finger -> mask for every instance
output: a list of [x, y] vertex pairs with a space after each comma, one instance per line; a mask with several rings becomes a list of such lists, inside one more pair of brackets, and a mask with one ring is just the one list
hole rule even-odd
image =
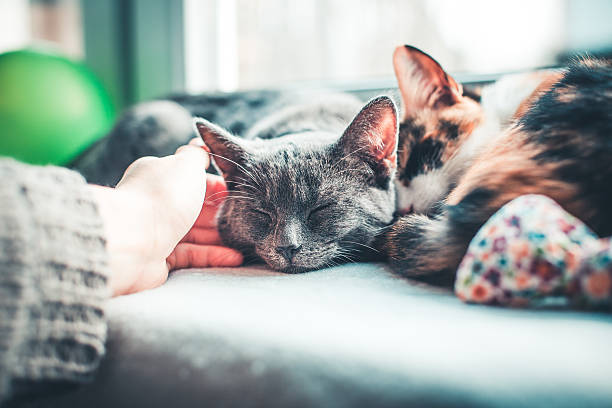
[[206, 183], [206, 196], [201, 210], [194, 224], [196, 226], [202, 228], [214, 228], [216, 225], [216, 215], [222, 202], [223, 202], [228, 193], [226, 185], [222, 176], [207, 174]]
[[197, 161], [201, 161], [203, 163], [195, 163], [203, 169], [207, 169], [210, 164], [210, 159], [208, 154], [202, 147], [193, 145], [183, 145], [178, 148], [175, 153], [175, 156], [181, 156], [181, 160], [189, 159]]
[[195, 143], [199, 146], [206, 152], [209, 154], [213, 154], [212, 153], [209, 147], [205, 144], [203, 140], [199, 139], [192, 139], [195, 140], [200, 143], [193, 142]]
[[190, 145], [194, 145], [200, 147], [208, 153], [212, 153], [210, 149], [204, 142], [201, 137], [195, 137], [190, 140], [188, 144]]
[[194, 227], [205, 229], [213, 229], [217, 227], [217, 221], [216, 216], [219, 210], [219, 206], [209, 205], [205, 203], [202, 208], [195, 222], [194, 223]]
[[218, 232], [216, 229], [206, 228], [196, 228], [191, 229], [187, 234], [181, 241], [182, 242], [193, 243], [201, 245], [221, 245], [222, 242]]
[[166, 260], [167, 265], [169, 270], [188, 268], [220, 267], [241, 266], [243, 259], [242, 254], [234, 249], [220, 246], [199, 245], [190, 243], [179, 243], [172, 253]]
[[224, 198], [227, 194], [227, 186], [222, 176], [211, 174], [207, 174], [206, 181], [206, 198], [210, 198], [207, 204], [212, 205], [218, 206], [223, 200], [217, 200], [217, 198]]
[[199, 137], [195, 137], [191, 139], [188, 144], [191, 145], [200, 146], [200, 147], [204, 146], [204, 144], [203, 140]]

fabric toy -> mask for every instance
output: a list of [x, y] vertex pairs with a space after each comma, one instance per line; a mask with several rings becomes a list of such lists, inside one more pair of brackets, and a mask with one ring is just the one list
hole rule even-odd
[[561, 304], [582, 307], [610, 308], [612, 304], [612, 242], [608, 239], [600, 239], [583, 223], [568, 213], [548, 197], [537, 195], [525, 195], [510, 202], [496, 212], [478, 232], [469, 245], [468, 250], [459, 267], [455, 284], [455, 293], [465, 302], [514, 306], [544, 306]]

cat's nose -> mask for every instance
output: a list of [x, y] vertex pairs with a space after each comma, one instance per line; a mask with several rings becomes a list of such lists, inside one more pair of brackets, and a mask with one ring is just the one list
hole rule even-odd
[[276, 248], [276, 251], [280, 254], [290, 263], [291, 263], [293, 258], [296, 253], [300, 250], [301, 246], [291, 245], [287, 245], [289, 246], [280, 246]]
[[395, 215], [398, 216], [402, 216], [411, 214], [415, 212], [413, 203], [409, 207], [409, 208], [400, 209], [395, 212]]

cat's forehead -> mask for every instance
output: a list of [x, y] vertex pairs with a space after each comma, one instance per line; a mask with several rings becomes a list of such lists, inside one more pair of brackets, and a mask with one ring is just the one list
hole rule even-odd
[[330, 144], [306, 147], [301, 145], [287, 145], [281, 149], [272, 150], [257, 156], [251, 164], [248, 170], [252, 173], [253, 178], [257, 180], [257, 186], [264, 201], [278, 208], [284, 208], [288, 210], [299, 210], [313, 205], [323, 199], [332, 199], [343, 194], [355, 188], [359, 181], [346, 176], [342, 173], [344, 164], [335, 160], [331, 151]]
[[295, 179], [300, 177], [317, 176], [331, 160], [331, 153], [332, 147], [339, 135], [325, 132], [306, 131], [289, 134], [275, 139], [254, 141], [250, 161], [253, 168], [260, 172], [269, 174], [270, 179]]
[[272, 139], [261, 139], [257, 138], [249, 141], [249, 149], [255, 153], [254, 160], [258, 161], [266, 158], [271, 154], [273, 155], [283, 151], [292, 151], [296, 153], [306, 153], [310, 151], [317, 151], [324, 150], [340, 137], [339, 133], [303, 129], [299, 131], [292, 131], [276, 137]]
[[441, 167], [457, 152], [459, 148], [483, 120], [482, 110], [479, 103], [464, 97], [462, 102], [442, 110], [424, 110], [416, 113], [412, 116], [405, 117], [399, 127], [398, 163], [399, 169], [398, 178], [406, 183], [416, 176]]
[[451, 141], [456, 139], [462, 135], [471, 133], [474, 129], [483, 119], [483, 113], [480, 104], [468, 98], [463, 98], [461, 102], [451, 107], [437, 110], [431, 109], [424, 109], [404, 118], [400, 124], [400, 139], [411, 138], [418, 140], [425, 138], [432, 138], [443, 140]]

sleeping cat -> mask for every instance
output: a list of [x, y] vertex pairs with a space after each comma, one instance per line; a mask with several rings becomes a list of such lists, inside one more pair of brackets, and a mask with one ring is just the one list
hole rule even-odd
[[196, 128], [213, 155], [216, 164], [224, 176], [229, 192], [218, 214], [218, 228], [224, 244], [242, 251], [248, 259], [265, 261], [271, 268], [289, 273], [296, 273], [334, 265], [339, 262], [374, 259], [381, 256], [373, 246], [377, 234], [392, 221], [395, 208], [394, 178], [396, 169], [398, 121], [395, 105], [387, 96], [373, 99], [354, 116], [358, 106], [355, 99], [344, 96], [285, 108], [256, 124], [244, 139], [233, 136], [226, 130], [203, 119], [195, 119]]
[[413, 47], [401, 46], [394, 52], [394, 64], [404, 107], [400, 128], [398, 155], [398, 204], [404, 215], [385, 233], [382, 245], [394, 269], [411, 277], [442, 273], [453, 275], [472, 238], [489, 217], [506, 203], [523, 194], [542, 194], [551, 197], [601, 235], [612, 235], [612, 214], [610, 207], [612, 194], [612, 65], [602, 61], [587, 59], [575, 63], [562, 71], [533, 74], [529, 80], [539, 83], [531, 95], [522, 101], [512, 116], [501, 114], [496, 117], [487, 112], [484, 95], [482, 106], [462, 94], [462, 88], [428, 55]]
[[[396, 169], [394, 143], [387, 138], [384, 144], [385, 162], [376, 164], [381, 126], [390, 130], [390, 109], [374, 109], [380, 101], [362, 111], [339, 139], [339, 135], [358, 109], [356, 102], [295, 104], [295, 95], [284, 96], [271, 92], [254, 95], [186, 96], [140, 105], [125, 114], [110, 135], [80, 158], [76, 166], [89, 180], [111, 184], [132, 160], [145, 154], [166, 155], [192, 136], [191, 115], [200, 113], [227, 123], [230, 128], [246, 137], [278, 140], [242, 142], [210, 123], [200, 122], [200, 130], [217, 156], [217, 163], [226, 176], [231, 193], [220, 220], [220, 229], [225, 242], [267, 262], [271, 267], [292, 272], [314, 269], [341, 261], [374, 258], [383, 248], [395, 269], [414, 275], [454, 270], [469, 241], [478, 228], [505, 200], [526, 192], [546, 192], [571, 209], [572, 198], [562, 199], [559, 173], [575, 164], [581, 175], [594, 177], [610, 169], [583, 169], [586, 160], [606, 151], [605, 143], [588, 143], [581, 149], [574, 147], [583, 161], [563, 156], [553, 172], [545, 153], [556, 151], [547, 138], [539, 142], [542, 153], [536, 154], [527, 149], [538, 148], [536, 141], [525, 137], [531, 130], [516, 131], [517, 124], [505, 131], [506, 122], [528, 117], [543, 98], [530, 107], [533, 98], [522, 105], [517, 118], [511, 117], [515, 107], [537, 83], [543, 82], [545, 87], [558, 78], [560, 74], [536, 74], [499, 96], [483, 90], [481, 106], [473, 95], [464, 95], [461, 88], [431, 57], [411, 47], [399, 47], [394, 54], [394, 64], [405, 109], [401, 122], [398, 154], [397, 201], [400, 212], [425, 214], [404, 217], [382, 238], [382, 249], [376, 236], [390, 220], [394, 201], [392, 184], [371, 184], [371, 180], [391, 179]], [[463, 178], [488, 165], [490, 174], [497, 174], [497, 184], [488, 189], [468, 188], [460, 195]], [[592, 62], [593, 67], [573, 66], [568, 73], [591, 72], [593, 80], [606, 81], [606, 67]], [[583, 95], [578, 91], [576, 98], [566, 97], [567, 108], [574, 108], [585, 118]], [[543, 116], [541, 126], [549, 128], [560, 118]], [[582, 124], [570, 123], [569, 133], [579, 131]], [[493, 147], [501, 151], [488, 152], [491, 162], [484, 163], [485, 152]], [[575, 210], [576, 214], [588, 221], [587, 211]], [[503, 151], [503, 146], [517, 144], [515, 151]], [[522, 144], [510, 136], [516, 133], [525, 139]], [[326, 196], [318, 192], [329, 194], [329, 203], [316, 203]], [[564, 84], [588, 90], [588, 84]], [[481, 175], [478, 183], [485, 187], [487, 174]], [[588, 178], [578, 178], [565, 184], [579, 184]], [[502, 108], [486, 109], [503, 99]], [[593, 186], [581, 190], [596, 196]], [[610, 102], [602, 95], [592, 97], [599, 101]], [[503, 172], [505, 164], [514, 166], [511, 171]], [[512, 157], [511, 153], [518, 153], [525, 149], [522, 157]], [[359, 150], [349, 155], [347, 145]], [[603, 113], [592, 118], [600, 124]], [[599, 191], [606, 197], [607, 191], [604, 185]], [[328, 221], [330, 228], [321, 228]]]
[[218, 221], [221, 238], [226, 245], [242, 250], [247, 261], [265, 261], [272, 268], [289, 272], [301, 272], [348, 261], [382, 258], [382, 253], [373, 247], [377, 234], [392, 221], [395, 208], [395, 190], [393, 182], [396, 168], [397, 128], [398, 119], [395, 104], [387, 97], [375, 99], [361, 109], [364, 103], [350, 95], [313, 90], [309, 91], [255, 91], [225, 94], [180, 95], [164, 100], [141, 103], [125, 112], [108, 135], [81, 155], [72, 166], [83, 174], [90, 183], [114, 185], [131, 162], [145, 155], [161, 156], [173, 153], [177, 147], [195, 136], [192, 117], [202, 115], [215, 123], [199, 120], [196, 128], [211, 150], [218, 169], [225, 177], [230, 192], [221, 209]]

